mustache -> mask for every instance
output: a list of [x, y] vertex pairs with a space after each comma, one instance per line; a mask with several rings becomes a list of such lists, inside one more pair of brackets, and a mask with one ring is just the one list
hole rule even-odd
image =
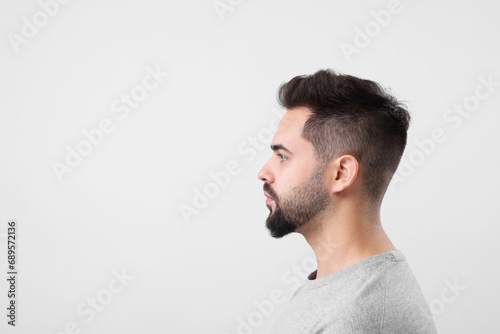
[[269, 194], [273, 199], [277, 200], [277, 194], [275, 192], [271, 187], [269, 183], [264, 183], [263, 188], [263, 190]]

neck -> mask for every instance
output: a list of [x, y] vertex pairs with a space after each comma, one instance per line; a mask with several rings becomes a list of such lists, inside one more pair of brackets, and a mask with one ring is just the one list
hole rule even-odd
[[381, 226], [379, 209], [375, 212], [369, 212], [366, 210], [360, 210], [360, 205], [354, 208], [346, 209], [341, 212], [333, 213], [330, 211], [326, 211], [321, 214], [312, 222], [297, 232], [303, 234], [315, 253], [318, 266], [316, 278], [320, 278], [339, 271], [368, 257], [382, 253], [391, 250], [395, 250], [394, 246]]

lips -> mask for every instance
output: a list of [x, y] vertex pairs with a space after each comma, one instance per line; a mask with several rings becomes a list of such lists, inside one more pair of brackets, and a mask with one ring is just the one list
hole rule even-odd
[[266, 204], [269, 205], [270, 205], [271, 202], [274, 202], [274, 200], [268, 193], [264, 192], [264, 194], [266, 197]]
[[264, 194], [267, 198], [272, 199], [274, 199], [266, 192], [264, 192]]

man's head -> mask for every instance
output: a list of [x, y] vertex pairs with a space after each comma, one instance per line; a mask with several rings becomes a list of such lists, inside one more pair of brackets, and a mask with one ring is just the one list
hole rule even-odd
[[273, 237], [279, 237], [304, 228], [327, 209], [332, 209], [342, 200], [354, 200], [374, 209], [379, 208], [390, 181], [398, 166], [406, 145], [410, 116], [402, 104], [382, 89], [377, 83], [347, 75], [337, 74], [330, 70], [321, 70], [309, 76], [298, 76], [279, 87], [278, 96], [280, 104], [287, 109], [278, 127], [271, 146], [275, 153], [257, 175], [264, 183], [264, 190], [272, 199], [266, 200], [270, 213], [266, 223]]

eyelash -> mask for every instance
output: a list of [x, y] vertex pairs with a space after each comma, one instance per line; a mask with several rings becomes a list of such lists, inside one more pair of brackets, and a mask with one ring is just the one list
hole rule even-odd
[[[278, 153], [276, 154], [277, 156], [282, 158], [281, 162], [283, 162], [287, 160], [289, 158], [285, 156], [282, 154]], [[283, 160], [283, 157], [287, 159]]]

